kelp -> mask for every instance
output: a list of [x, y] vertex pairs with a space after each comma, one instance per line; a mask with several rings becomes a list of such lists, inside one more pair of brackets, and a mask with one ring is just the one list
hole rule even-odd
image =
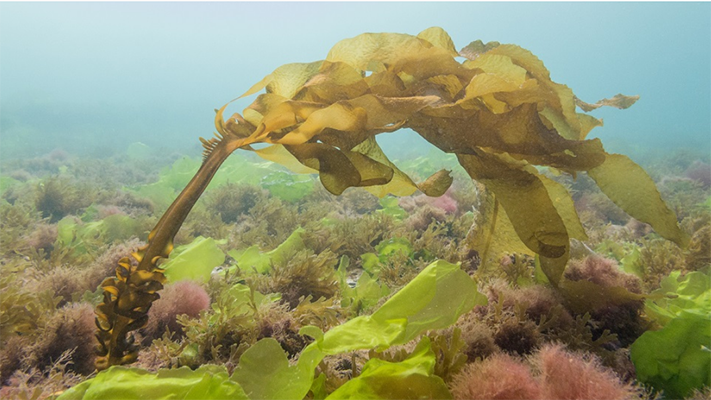
[[[99, 308], [103, 366], [133, 361], [135, 352], [125, 334], [145, 324], [145, 314], [162, 286], [162, 272], [157, 263], [172, 251], [172, 240], [187, 215], [223, 162], [235, 149], [246, 149], [297, 172], [318, 172], [322, 185], [336, 196], [349, 187], [362, 187], [381, 198], [387, 194], [409, 195], [418, 190], [433, 196], [442, 195], [453, 181], [448, 171], [437, 172], [423, 182], [415, 182], [388, 159], [374, 137], [379, 134], [409, 127], [444, 152], [455, 154], [470, 177], [484, 185], [493, 196], [492, 212], [504, 211], [524, 253], [538, 256], [540, 267], [552, 285], [557, 285], [569, 258], [570, 238], [584, 238], [585, 233], [565, 187], [543, 175], [535, 166], [542, 166], [571, 175], [586, 171], [609, 198], [634, 218], [650, 224], [662, 236], [683, 246], [689, 241], [646, 173], [625, 156], [606, 153], [599, 139], [586, 139], [589, 131], [603, 122], [576, 110], [576, 105], [584, 111], [602, 106], [629, 107], [638, 97], [620, 95], [591, 104], [579, 101], [567, 86], [553, 82], [547, 69], [537, 57], [517, 45], [475, 42], [457, 52], [447, 32], [434, 26], [415, 36], [391, 33], [366, 33], [337, 43], [323, 61], [282, 65], [248, 90], [243, 97], [266, 89], [243, 112], [224, 119], [225, 105], [215, 113], [216, 138], [201, 140], [205, 149], [203, 164], [149, 235], [148, 245], [134, 254], [140, 265], [132, 267], [127, 259], [119, 266], [117, 278], [105, 282], [106, 300]], [[488, 244], [497, 233], [499, 217], [493, 215], [478, 227], [485, 237], [476, 241]], [[488, 249], [474, 246], [482, 260], [497, 256]], [[255, 150], [256, 143], [269, 145]]]
[[[529, 254], [539, 254], [546, 273], [554, 284], [559, 280], [568, 252], [570, 238], [584, 239], [585, 235], [567, 191], [559, 184], [543, 176], [533, 165], [549, 166], [565, 173], [589, 172], [607, 196], [633, 217], [651, 224], [663, 236], [683, 245], [688, 240], [646, 173], [625, 156], [606, 153], [598, 139], [585, 139], [591, 129], [602, 124], [597, 119], [575, 111], [577, 105], [586, 112], [604, 105], [627, 109], [638, 97], [620, 95], [592, 104], [579, 101], [566, 86], [553, 82], [539, 59], [519, 46], [474, 43], [457, 53], [446, 33], [438, 28], [430, 28], [416, 37], [398, 34], [364, 34], [338, 43], [321, 64], [290, 64], [279, 68], [244, 95], [255, 93], [266, 86], [267, 92], [261, 95], [245, 110], [244, 119], [236, 114], [225, 122], [219, 112], [217, 128], [226, 132], [244, 122], [256, 127], [251, 134], [236, 141], [235, 146], [244, 148], [253, 143], [269, 143], [284, 156], [277, 161], [289, 166], [297, 162], [318, 171], [325, 188], [337, 195], [349, 186], [365, 186], [375, 194], [409, 194], [418, 188], [427, 194], [441, 194], [451, 182], [448, 174], [435, 173], [430, 184], [416, 184], [384, 156], [374, 139], [375, 135], [402, 127], [411, 128], [440, 149], [457, 155], [461, 164], [472, 178], [484, 184], [507, 215], [513, 229]], [[493, 217], [480, 229], [484, 236], [496, 233], [498, 217]], [[486, 247], [478, 246], [484, 260], [490, 256]], [[454, 58], [459, 55], [468, 58], [462, 64]]]

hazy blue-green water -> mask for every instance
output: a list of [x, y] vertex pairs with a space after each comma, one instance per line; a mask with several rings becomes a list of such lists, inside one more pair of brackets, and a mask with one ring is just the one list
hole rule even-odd
[[[122, 151], [137, 139], [151, 146], [197, 150], [199, 136], [209, 136], [213, 130], [214, 110], [239, 95], [279, 65], [323, 59], [335, 42], [365, 32], [397, 32], [415, 34], [430, 26], [442, 26], [460, 48], [477, 39], [519, 44], [542, 59], [557, 82], [568, 84], [581, 99], [592, 102], [619, 93], [641, 95], [641, 100], [629, 110], [601, 109], [592, 114], [604, 118], [606, 126], [593, 131], [611, 149], [629, 154], [668, 151], [670, 147], [687, 147], [708, 155], [711, 149], [711, 3], [303, 3], [0, 3], [0, 155], [4, 158], [37, 156], [60, 146], [66, 151], [99, 155], [109, 151]], [[385, 147], [397, 143], [401, 132], [380, 138]], [[239, 111], [251, 101], [251, 97], [235, 103], [234, 111]]]

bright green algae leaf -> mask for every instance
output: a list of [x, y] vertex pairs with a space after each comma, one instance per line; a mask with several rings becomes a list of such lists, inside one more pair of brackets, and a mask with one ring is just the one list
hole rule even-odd
[[410, 356], [402, 362], [396, 363], [385, 361], [377, 358], [369, 360], [364, 366], [360, 375], [347, 382], [331, 394], [327, 399], [420, 399], [424, 398], [435, 399], [447, 399], [452, 397], [446, 385], [442, 379], [434, 374], [435, 355], [431, 348], [429, 337], [424, 337]]
[[295, 230], [286, 240], [275, 249], [266, 253], [262, 253], [257, 245], [241, 250], [231, 250], [227, 252], [237, 263], [238, 268], [244, 272], [249, 272], [253, 270], [263, 274], [268, 272], [273, 264], [283, 262], [288, 255], [292, 255], [305, 247], [302, 236], [305, 230], [300, 227]]
[[651, 293], [652, 299], [647, 300], [645, 304], [645, 312], [650, 319], [655, 319], [660, 325], [665, 325], [683, 312], [689, 312], [701, 315], [711, 315], [711, 278], [708, 274], [698, 271], [688, 273], [681, 278], [681, 271], [673, 271], [670, 275], [662, 279], [660, 283], [660, 288]]
[[[68, 216], [59, 221], [57, 225], [58, 235], [55, 242], [69, 248], [76, 254], [86, 254], [92, 246], [97, 246], [118, 241], [123, 241], [135, 236], [143, 234], [141, 223], [128, 215], [110, 215], [101, 220], [95, 221], [88, 218], [88, 215], [83, 215], [82, 220], [78, 220], [74, 217]], [[88, 210], [90, 214], [92, 210]]]
[[664, 328], [658, 331], [647, 331], [630, 346], [631, 359], [635, 366], [637, 377], [640, 381], [650, 385], [658, 390], [663, 390], [666, 398], [681, 398], [688, 397], [694, 389], [700, 389], [711, 384], [711, 351], [708, 346], [711, 342], [711, 318], [708, 314], [704, 315], [683, 311], [677, 317], [668, 322]]
[[411, 255], [413, 251], [412, 245], [406, 238], [400, 237], [396, 237], [387, 240], [381, 241], [374, 249], [378, 252], [378, 257], [381, 262], [385, 262], [389, 259], [391, 255], [395, 254], [400, 253], [407, 256]]
[[8, 189], [14, 186], [19, 186], [22, 184], [20, 181], [10, 177], [6, 176], [0, 176], [0, 193], [3, 193]]
[[169, 399], [193, 399], [198, 400], [247, 399], [245, 393], [238, 384], [230, 380], [224, 367], [212, 365], [205, 365], [193, 371], [186, 367], [171, 370], [161, 369], [156, 374], [140, 369], [114, 366], [100, 373], [94, 378], [88, 380], [68, 390], [58, 398], [62, 400], [113, 400], [150, 399], [154, 400]]
[[688, 273], [682, 277], [680, 271], [673, 271], [670, 275], [662, 279], [660, 289], [652, 292], [645, 304], [645, 314], [664, 327], [660, 330], [646, 332], [631, 345], [630, 352], [639, 380], [650, 385], [658, 390], [664, 390], [667, 397], [674, 398], [687, 397], [695, 389], [711, 384], [711, 349], [711, 278], [708, 274], [698, 271]]
[[186, 245], [177, 247], [171, 254], [169, 260], [160, 266], [165, 270], [165, 275], [169, 282], [175, 282], [188, 279], [204, 283], [208, 281], [214, 268], [224, 263], [225, 255], [223, 251], [217, 246], [218, 242], [211, 238], [205, 238], [201, 236]]
[[149, 146], [141, 142], [134, 142], [129, 145], [127, 149], [126, 154], [129, 159], [133, 161], [140, 160], [147, 160], [152, 156], [153, 152]]
[[[259, 365], [260, 373], [254, 373], [244, 368], [238, 368], [232, 377], [243, 385], [251, 399], [288, 398], [301, 399], [306, 395], [314, 380], [314, 369], [325, 356], [363, 349], [386, 349], [391, 346], [405, 343], [427, 330], [444, 328], [452, 324], [463, 314], [469, 311], [477, 304], [486, 304], [486, 297], [479, 293], [473, 280], [456, 265], [439, 260], [429, 265], [413, 280], [370, 316], [357, 317], [323, 334], [316, 327], [305, 327], [299, 332], [313, 337], [317, 340], [303, 350], [296, 366], [289, 367], [286, 355], [271, 338], [262, 340], [246, 351], [240, 359], [240, 365]], [[376, 381], [386, 375], [404, 377], [409, 364], [405, 362], [399, 366], [388, 368], [373, 368], [371, 375]], [[418, 354], [410, 358], [412, 363], [426, 361], [426, 355]], [[428, 383], [428, 390], [440, 393], [436, 384]], [[276, 387], [274, 382], [288, 382], [283, 388]], [[432, 353], [428, 346], [418, 350]]]
[[[317, 327], [303, 327], [301, 332], [317, 339], [303, 350], [296, 365], [290, 366], [286, 354], [274, 339], [269, 338], [259, 341], [244, 353], [231, 379], [227, 379], [225, 369], [217, 366], [204, 366], [195, 371], [184, 368], [173, 370], [160, 370], [155, 374], [136, 368], [113, 367], [65, 392], [59, 399], [65, 400], [84, 399], [225, 399], [301, 399], [307, 394], [314, 380], [314, 369], [325, 356], [361, 349], [377, 348], [382, 349], [409, 341], [428, 330], [448, 327], [477, 304], [486, 304], [486, 298], [477, 291], [474, 281], [456, 265], [441, 260], [431, 264], [371, 316], [358, 317], [323, 334]], [[344, 390], [346, 396], [359, 396], [366, 382], [381, 386], [372, 392], [381, 397], [389, 395], [385, 383], [393, 379], [392, 393], [407, 397], [412, 393], [427, 393], [439, 398], [450, 398], [443, 381], [432, 374], [434, 359], [428, 340], [424, 339], [408, 359], [400, 363], [388, 363], [378, 360], [369, 362], [359, 381]], [[235, 285], [235, 297], [246, 299], [248, 288], [242, 285]]]
[[231, 378], [240, 384], [250, 399], [302, 399], [312, 385], [310, 379], [313, 375], [313, 369], [307, 369], [300, 365], [290, 366], [285, 353], [277, 341], [271, 338], [265, 338], [248, 349], [242, 356], [238, 365]]
[[380, 299], [386, 296], [390, 293], [390, 289], [383, 283], [379, 283], [378, 280], [371, 277], [370, 273], [378, 274], [380, 266], [377, 256], [372, 253], [367, 253], [362, 256], [363, 264], [363, 268], [370, 272], [362, 274], [356, 283], [355, 287], [351, 288], [348, 284], [347, 279], [348, 275], [347, 270], [349, 263], [349, 259], [346, 255], [341, 258], [337, 272], [339, 283], [341, 299], [341, 307], [346, 308], [350, 307], [353, 312], [357, 313], [362, 310], [367, 310], [376, 305]]
[[[175, 161], [172, 165], [161, 170], [159, 178], [156, 182], [127, 190], [143, 197], [150, 199], [160, 209], [165, 209], [172, 203], [176, 196], [187, 184], [191, 180], [202, 164], [201, 158], [185, 156]], [[211, 190], [228, 183], [240, 183], [258, 185], [261, 179], [274, 172], [276, 168], [272, 162], [251, 162], [242, 157], [233, 157], [226, 160], [212, 179], [206, 190]]]
[[427, 267], [415, 278], [371, 315], [357, 317], [327, 332], [318, 347], [327, 354], [336, 354], [359, 349], [377, 348], [382, 349], [399, 344], [404, 344], [426, 330], [445, 328], [454, 323], [459, 316], [469, 311], [477, 304], [486, 304], [486, 298], [477, 291], [474, 281], [457, 265], [438, 260]]

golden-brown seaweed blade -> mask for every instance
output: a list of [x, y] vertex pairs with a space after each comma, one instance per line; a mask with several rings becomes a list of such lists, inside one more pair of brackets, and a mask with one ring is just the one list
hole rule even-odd
[[689, 240], [689, 236], [679, 228], [676, 217], [663, 200], [653, 181], [643, 169], [627, 157], [619, 154], [607, 154], [604, 163], [599, 166], [588, 171], [588, 175], [597, 183], [603, 193], [628, 214], [638, 220], [649, 224], [663, 237], [676, 243], [680, 246], [687, 247]]
[[464, 168], [472, 178], [482, 183], [493, 192], [497, 199], [506, 211], [516, 232], [526, 246], [536, 253], [551, 258], [557, 258], [564, 255], [569, 241], [569, 237], [564, 223], [549, 196], [545, 186], [534, 171], [525, 169], [507, 162], [493, 154], [478, 150], [475, 155], [458, 154], [458, 159]]

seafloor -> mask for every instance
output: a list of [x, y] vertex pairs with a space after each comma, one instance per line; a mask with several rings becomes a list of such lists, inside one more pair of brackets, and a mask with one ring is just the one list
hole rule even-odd
[[[179, 392], [178, 398], [243, 398], [242, 389], [285, 396], [305, 376], [309, 398], [357, 398], [365, 393], [371, 398], [574, 399], [709, 398], [709, 373], [711, 229], [711, 169], [707, 155], [679, 149], [664, 156], [638, 159], [692, 241], [685, 250], [659, 236], [647, 225], [629, 217], [601, 193], [589, 177], [550, 176], [568, 188], [589, 239], [574, 243], [565, 276], [568, 282], [593, 282], [606, 293], [595, 300], [550, 286], [537, 268], [534, 256], [507, 254], [484, 261], [469, 245], [475, 231], [483, 189], [471, 181], [451, 157], [437, 155], [399, 160], [398, 166], [413, 177], [425, 178], [444, 166], [453, 169], [454, 185], [441, 197], [376, 198], [361, 188], [348, 188], [340, 197], [328, 193], [312, 175], [296, 175], [244, 152], [232, 155], [194, 208], [175, 239], [176, 250], [165, 265], [168, 282], [150, 311], [148, 323], [135, 336], [140, 349], [138, 360], [129, 367], [109, 369], [92, 387], [119, 398], [157, 398]], [[95, 376], [95, 308], [102, 300], [101, 281], [113, 275], [118, 261], [141, 245], [166, 208], [199, 167], [200, 159], [135, 144], [125, 153], [102, 159], [76, 156], [60, 149], [36, 158], [4, 160], [0, 180], [0, 398], [50, 399]], [[392, 325], [399, 310], [434, 296], [440, 301], [430, 313], [440, 316], [456, 312], [442, 305], [463, 295], [456, 286], [442, 286], [436, 295], [417, 274], [433, 270], [469, 274], [481, 294], [458, 305], [470, 308], [448, 326], [377, 344], [370, 350], [349, 351], [349, 341], [365, 338], [385, 319]], [[320, 335], [360, 316], [362, 324], [327, 336], [331, 351], [309, 371], [302, 351]], [[408, 285], [404, 296], [392, 297]]]

